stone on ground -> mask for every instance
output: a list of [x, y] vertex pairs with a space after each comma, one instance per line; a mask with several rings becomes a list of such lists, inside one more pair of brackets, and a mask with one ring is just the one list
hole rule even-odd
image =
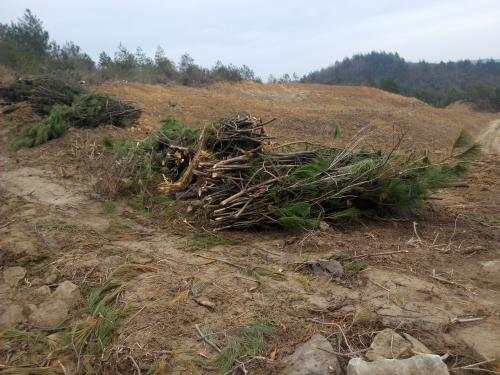
[[387, 328], [378, 333], [375, 337], [369, 349], [366, 353], [366, 358], [371, 361], [374, 361], [382, 359], [396, 359], [410, 356], [414, 354], [431, 354], [431, 352], [420, 342], [409, 334], [404, 334], [405, 338], [394, 331], [394, 330]]
[[37, 296], [44, 297], [48, 296], [51, 294], [51, 290], [50, 289], [46, 284], [35, 289], [35, 293]]
[[421, 354], [433, 354], [425, 345], [415, 338], [409, 334], [407, 333], [403, 333], [403, 336], [407, 341], [411, 343], [411, 348], [412, 354], [416, 355]]
[[333, 352], [333, 348], [327, 339], [321, 335], [317, 334], [305, 343], [296, 348], [295, 352], [284, 359], [285, 367], [280, 374], [283, 375], [334, 375], [343, 374], [336, 356]]
[[40, 304], [37, 308], [36, 306], [29, 318], [32, 323], [42, 328], [53, 328], [60, 324], [66, 319], [68, 315], [69, 307], [67, 303], [61, 300], [52, 298]]
[[4, 270], [3, 275], [4, 280], [6, 284], [12, 287], [15, 287], [18, 283], [21, 280], [25, 277], [26, 273], [26, 269], [23, 267], [17, 266], [13, 266], [15, 267], [8, 267]]
[[447, 375], [449, 374], [447, 366], [438, 355], [427, 354], [424, 354], [405, 359], [384, 359], [371, 362], [367, 362], [360, 358], [354, 358], [349, 361], [347, 368], [347, 375]]
[[77, 285], [69, 281], [64, 281], [57, 287], [53, 294], [53, 298], [62, 300], [71, 306], [77, 303], [81, 298], [81, 294]]

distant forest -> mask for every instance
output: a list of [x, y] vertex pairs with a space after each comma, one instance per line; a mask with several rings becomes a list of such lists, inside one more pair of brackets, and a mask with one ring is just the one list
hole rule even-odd
[[335, 63], [330, 66], [310, 73], [304, 76], [300, 81], [305, 82], [338, 85], [367, 85], [403, 95], [415, 97], [430, 104], [440, 107], [446, 106], [458, 100], [470, 101], [479, 109], [489, 111], [500, 111], [500, 61], [490, 60], [471, 61], [467, 60], [452, 62], [429, 63], [424, 61], [416, 63], [406, 61], [396, 53], [376, 52], [365, 54], [359, 54]]
[[[105, 52], [101, 52], [96, 62], [77, 45], [71, 41], [61, 46], [50, 39], [50, 35], [39, 18], [27, 9], [21, 18], [8, 24], [0, 24], [0, 64], [8, 67], [18, 74], [47, 74], [56, 73], [69, 79], [86, 80], [90, 82], [100, 82], [108, 80], [122, 80], [152, 83], [176, 83], [186, 85], [202, 85], [220, 81], [237, 82], [247, 80], [262, 82], [247, 65], [238, 66], [217, 62], [212, 68], [206, 68], [197, 64], [189, 54], [185, 53], [177, 63], [170, 59], [162, 48], [158, 47], [153, 57], [148, 56], [140, 47], [131, 52], [124, 45], [119, 45], [117, 51], [111, 56]], [[442, 107], [458, 100], [470, 101], [478, 109], [488, 111], [500, 111], [500, 62], [492, 60], [429, 63], [424, 61], [416, 63], [406, 61], [396, 53], [372, 52], [347, 58], [328, 67], [310, 73], [301, 78], [294, 73], [292, 77], [285, 73], [281, 78], [270, 77], [268, 81], [272, 83], [307, 82], [311, 83], [357, 85], [367, 85], [403, 95], [416, 97], [432, 105]]]

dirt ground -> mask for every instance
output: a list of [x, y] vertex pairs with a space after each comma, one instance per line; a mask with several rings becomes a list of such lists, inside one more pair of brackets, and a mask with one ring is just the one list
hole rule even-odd
[[[220, 84], [204, 88], [169, 87], [132, 84], [110, 84], [94, 88], [137, 103], [145, 110], [137, 126], [131, 129], [72, 130], [64, 137], [33, 149], [10, 152], [7, 147], [19, 123], [37, 120], [25, 109], [0, 117], [0, 264], [4, 279], [0, 279], [0, 326], [4, 331], [0, 353], [0, 369], [23, 366], [51, 368], [58, 373], [189, 374], [223, 373], [218, 351], [228, 347], [239, 328], [258, 323], [273, 327], [260, 354], [245, 358], [230, 369], [255, 374], [280, 373], [283, 358], [317, 332], [329, 338], [342, 363], [367, 349], [374, 335], [385, 327], [413, 334], [437, 354], [450, 353], [446, 364], [457, 373], [468, 373], [460, 367], [487, 360], [490, 371], [500, 370], [500, 251], [499, 247], [500, 165], [498, 158], [498, 125], [493, 114], [476, 113], [463, 106], [436, 110], [418, 101], [368, 88], [295, 85]], [[102, 137], [139, 138], [153, 131], [168, 114], [195, 127], [234, 111], [249, 111], [264, 118], [280, 118], [269, 130], [279, 141], [302, 139], [323, 141], [331, 128], [339, 124], [347, 138], [366, 124], [375, 127], [379, 145], [391, 145], [393, 127], [404, 127], [408, 145], [445, 153], [462, 127], [468, 129], [488, 146], [465, 180], [451, 189], [435, 194], [418, 216], [335, 226], [308, 233], [262, 232], [225, 232], [215, 235], [194, 227], [179, 210], [163, 216], [151, 215], [134, 205], [133, 196], [106, 202], [94, 191], [95, 169], [100, 163]], [[85, 311], [86, 299], [126, 267], [135, 270], [122, 280], [115, 301], [128, 312], [117, 321], [101, 350], [93, 350], [74, 341], [63, 347], [61, 337], [101, 318]], [[339, 259], [345, 272], [335, 278], [304, 273], [298, 265], [316, 259]], [[68, 280], [79, 288], [61, 298], [61, 285]]]

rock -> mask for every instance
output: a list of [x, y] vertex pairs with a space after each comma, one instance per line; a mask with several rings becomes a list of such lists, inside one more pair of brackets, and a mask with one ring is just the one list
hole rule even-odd
[[365, 356], [368, 360], [373, 361], [384, 359], [391, 359], [396, 358], [396, 359], [409, 354], [410, 350], [411, 344], [401, 336], [393, 330], [388, 328], [378, 333], [373, 340]]
[[280, 373], [282, 375], [329, 375], [342, 374], [342, 371], [338, 362], [337, 358], [333, 352], [333, 348], [327, 339], [318, 334], [313, 336], [310, 340], [296, 348], [295, 352], [283, 360], [285, 367]]
[[14, 304], [10, 304], [4, 312], [0, 317], [0, 328], [9, 328], [13, 327], [19, 323], [23, 322], [25, 319], [22, 307], [18, 305]]
[[415, 356], [410, 358], [398, 360], [399, 359], [384, 359], [373, 362], [367, 362], [359, 358], [354, 358], [349, 361], [347, 368], [347, 375], [447, 375], [449, 374], [447, 366], [438, 355], [426, 354]]
[[[361, 295], [365, 305], [378, 314], [384, 326], [393, 327], [400, 325], [409, 325], [423, 330], [434, 331], [441, 331], [444, 325], [448, 324], [451, 318], [466, 315], [469, 310], [474, 308], [473, 304], [465, 305], [453, 303], [446, 297], [449, 292], [444, 285], [426, 281], [413, 276], [369, 267], [358, 275], [364, 286]], [[390, 290], [390, 298], [396, 303], [387, 303], [388, 290]]]
[[216, 304], [208, 299], [203, 297], [198, 297], [200, 298], [193, 298], [194, 301], [199, 305], [207, 308], [211, 310], [213, 310], [216, 308]]
[[26, 273], [26, 269], [22, 267], [18, 266], [13, 266], [15, 267], [6, 267], [3, 273], [3, 277], [6, 284], [12, 287], [15, 287], [18, 283], [21, 280], [25, 277]]
[[413, 355], [424, 354], [433, 354], [425, 345], [415, 338], [409, 334], [403, 332], [403, 336], [407, 341], [411, 343], [411, 350]]
[[46, 284], [35, 289], [35, 291], [34, 291], [37, 296], [39, 296], [43, 297], [48, 296], [51, 294], [51, 290], [50, 289]]
[[338, 261], [332, 260], [314, 260], [316, 261], [311, 261], [304, 263], [303, 267], [304, 267], [313, 274], [317, 276], [325, 275], [332, 277], [342, 277], [344, 273], [343, 267]]
[[353, 322], [356, 323], [364, 323], [368, 322], [375, 321], [378, 319], [378, 315], [373, 311], [369, 308], [365, 306], [360, 306], [355, 309], [355, 312], [353, 318]]
[[55, 283], [57, 281], [58, 277], [58, 275], [54, 273], [50, 273], [45, 279], [45, 283], [50, 285]]
[[60, 324], [67, 318], [68, 314], [69, 307], [67, 303], [59, 299], [52, 299], [53, 298], [44, 302], [34, 309], [33, 313], [31, 314], [29, 318], [32, 323], [41, 328], [53, 328]]
[[378, 333], [375, 337], [366, 354], [366, 358], [371, 361], [374, 361], [382, 359], [396, 359], [409, 356], [415, 354], [432, 354], [422, 343], [406, 333], [404, 338], [393, 330], [388, 328]]
[[307, 298], [310, 306], [312, 310], [317, 311], [321, 311], [326, 310], [330, 307], [330, 303], [323, 297], [315, 294], [311, 295], [308, 295]]
[[77, 285], [69, 281], [64, 281], [57, 287], [53, 294], [54, 299], [59, 299], [65, 302], [71, 306], [77, 303], [81, 298], [81, 294]]

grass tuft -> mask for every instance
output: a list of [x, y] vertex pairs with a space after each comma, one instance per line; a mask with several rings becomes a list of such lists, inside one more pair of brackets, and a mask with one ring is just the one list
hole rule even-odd
[[104, 213], [109, 216], [115, 215], [117, 211], [116, 203], [110, 200], [108, 200], [103, 203], [103, 205]]
[[150, 267], [131, 264], [127, 264], [117, 268], [103, 285], [98, 288], [91, 290], [87, 298], [86, 306], [84, 311], [86, 316], [72, 325], [69, 337], [69, 343], [78, 357], [83, 353], [92, 353], [99, 354], [103, 352], [112, 340], [113, 334], [122, 319], [130, 313], [130, 309], [118, 304], [119, 297], [129, 282], [140, 273], [150, 270]]
[[253, 323], [243, 327], [238, 330], [237, 334], [228, 337], [227, 343], [220, 353], [217, 359], [217, 363], [221, 374], [225, 374], [231, 371], [231, 370], [237, 361], [241, 362], [263, 354], [266, 348], [266, 338], [275, 331], [272, 326], [264, 323]]

